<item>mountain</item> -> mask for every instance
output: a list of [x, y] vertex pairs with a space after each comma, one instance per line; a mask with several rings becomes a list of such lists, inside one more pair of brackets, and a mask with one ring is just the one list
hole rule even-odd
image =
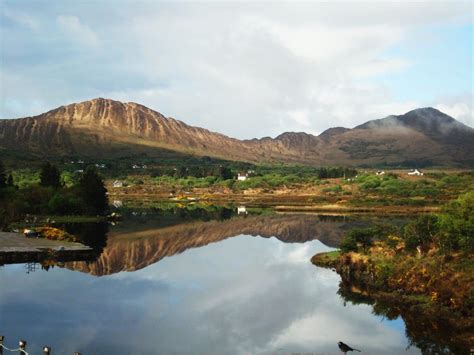
[[318, 136], [305, 133], [286, 132], [274, 138], [267, 137], [259, 139], [239, 140], [201, 128], [191, 126], [181, 121], [167, 117], [138, 103], [124, 103], [107, 99], [99, 98], [92, 100], [60, 107], [40, 115], [26, 118], [0, 120], [0, 148], [5, 152], [14, 152], [39, 157], [58, 157], [79, 156], [101, 158], [131, 156], [143, 154], [153, 157], [164, 151], [190, 155], [208, 156], [230, 160], [253, 162], [280, 162], [313, 165], [390, 165], [425, 164], [459, 166], [474, 166], [474, 130], [451, 117], [433, 108], [416, 109], [400, 116], [392, 116], [367, 122], [352, 129], [339, 127], [329, 129]]

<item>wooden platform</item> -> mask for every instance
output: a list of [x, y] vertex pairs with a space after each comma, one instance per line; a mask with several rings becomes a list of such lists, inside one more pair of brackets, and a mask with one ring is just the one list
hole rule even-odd
[[18, 233], [10, 233], [0, 232], [0, 264], [10, 263], [39, 262], [46, 259], [52, 259], [64, 261], [69, 260], [83, 260], [90, 259], [93, 253], [93, 249], [82, 244], [73, 242], [48, 240], [43, 238], [34, 238], [26, 237], [22, 234]]

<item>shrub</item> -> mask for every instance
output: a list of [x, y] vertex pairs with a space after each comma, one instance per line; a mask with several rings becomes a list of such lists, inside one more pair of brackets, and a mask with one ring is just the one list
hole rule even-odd
[[48, 204], [48, 208], [49, 212], [53, 214], [64, 215], [71, 215], [78, 214], [82, 213], [85, 209], [82, 200], [74, 196], [70, 196], [64, 192], [58, 192], [49, 200]]
[[387, 286], [388, 282], [393, 275], [395, 270], [395, 266], [393, 264], [389, 263], [381, 263], [377, 265], [376, 270], [376, 276], [375, 280], [376, 286], [380, 288], [383, 287]]
[[357, 251], [361, 247], [364, 249], [366, 249], [372, 245], [374, 237], [377, 233], [377, 228], [354, 228], [346, 235], [340, 247], [343, 252], [353, 251]]
[[457, 200], [450, 203], [445, 207], [439, 218], [439, 222], [440, 246], [442, 250], [448, 252], [452, 250], [460, 250], [468, 252], [474, 252], [474, 192], [469, 192], [459, 197]]
[[352, 251], [357, 251], [358, 247], [356, 240], [352, 237], [352, 236], [346, 235], [340, 245], [340, 248], [342, 252], [346, 253]]
[[407, 250], [415, 250], [417, 246], [421, 246], [433, 243], [435, 241], [438, 230], [438, 218], [433, 215], [424, 215], [413, 221], [407, 224], [403, 229], [402, 236], [405, 242], [405, 246]]
[[39, 227], [34, 230], [39, 233], [41, 237], [51, 240], [70, 241], [74, 242], [77, 241], [77, 238], [62, 230], [56, 228], [50, 227]]
[[336, 185], [331, 187], [325, 188], [324, 187], [323, 192], [328, 192], [339, 193], [343, 191], [343, 189], [340, 185]]

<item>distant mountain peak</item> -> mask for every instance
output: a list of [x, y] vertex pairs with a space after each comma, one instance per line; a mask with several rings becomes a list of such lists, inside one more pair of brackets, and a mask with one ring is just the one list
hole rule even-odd
[[48, 156], [53, 157], [75, 155], [98, 157], [118, 157], [143, 155], [160, 157], [164, 150], [190, 155], [209, 156], [223, 159], [256, 162], [281, 162], [314, 165], [341, 165], [402, 164], [415, 161], [441, 165], [474, 165], [474, 130], [432, 107], [419, 108], [398, 116], [394, 115], [377, 120], [369, 121], [352, 129], [340, 127], [329, 128], [318, 136], [302, 132], [285, 132], [274, 138], [266, 137], [258, 139], [240, 140], [187, 124], [173, 118], [168, 118], [156, 111], [138, 103], [130, 102], [126, 103], [101, 97], [62, 106], [37, 116], [17, 119], [0, 120], [0, 148], [27, 153], [37, 156]]
[[421, 108], [417, 108], [407, 112], [406, 114], [413, 113], [434, 113], [446, 115], [447, 114], [445, 114], [439, 110], [433, 107], [423, 107]]
[[319, 135], [318, 137], [323, 138], [329, 138], [346, 132], [350, 130], [349, 128], [341, 127], [335, 127], [327, 129], [320, 134]]
[[398, 117], [405, 120], [408, 120], [416, 118], [421, 119], [428, 121], [428, 120], [447, 123], [458, 122], [454, 118], [432, 107], [426, 107], [424, 108], [420, 108], [412, 110], [408, 112], [403, 115], [397, 116]]
[[277, 140], [287, 139], [291, 139], [305, 137], [309, 137], [314, 136], [310, 134], [305, 132], [295, 132], [289, 131], [281, 134], [274, 138]]
[[432, 107], [426, 107], [424, 108], [418, 108], [401, 115], [391, 115], [381, 119], [373, 120], [366, 122], [365, 123], [355, 127], [355, 129], [362, 129], [385, 128], [401, 126], [412, 128], [423, 131], [427, 131], [424, 133], [429, 133], [429, 131], [436, 130], [456, 129], [467, 130], [472, 129], [448, 115]]

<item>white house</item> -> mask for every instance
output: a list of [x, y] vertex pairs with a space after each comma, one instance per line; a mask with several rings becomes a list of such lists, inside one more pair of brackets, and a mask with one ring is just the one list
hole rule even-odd
[[113, 187], [115, 188], [119, 188], [123, 187], [123, 182], [119, 181], [120, 180], [115, 180], [113, 183]]
[[376, 172], [376, 175], [381, 176], [379, 175], [384, 175], [385, 173], [386, 172], [380, 170]]
[[237, 180], [240, 181], [244, 181], [248, 178], [248, 174], [246, 173], [238, 173]]
[[423, 176], [423, 173], [418, 170], [419, 169], [415, 169], [413, 170], [409, 172], [408, 171], [408, 175]]
[[248, 213], [245, 206], [241, 206], [237, 208], [237, 211], [238, 215], [243, 214], [248, 214]]

